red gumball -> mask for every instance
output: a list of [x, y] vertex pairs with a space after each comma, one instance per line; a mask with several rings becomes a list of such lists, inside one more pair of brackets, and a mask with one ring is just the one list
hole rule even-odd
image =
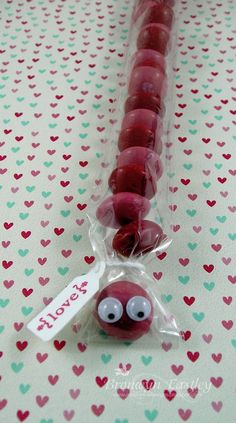
[[157, 133], [148, 129], [143, 125], [137, 125], [125, 129], [120, 132], [118, 143], [118, 147], [120, 151], [122, 151], [129, 147], [138, 146], [149, 148], [155, 151], [160, 155], [162, 151], [162, 143], [160, 138]]
[[157, 114], [163, 116], [165, 108], [160, 98], [160, 96], [154, 96], [149, 94], [143, 93], [138, 93], [128, 97], [125, 103], [125, 113], [127, 113], [133, 110], [138, 109], [147, 109], [151, 110]]
[[169, 30], [165, 25], [152, 23], [154, 24], [149, 24], [143, 27], [140, 32], [137, 41], [137, 48], [140, 49], [152, 49], [157, 51], [164, 55], [168, 54], [167, 53], [167, 49], [170, 36], [170, 32]]
[[151, 221], [147, 220], [138, 220], [124, 226], [118, 230], [113, 239], [112, 248], [119, 254], [125, 257], [136, 256], [147, 253], [155, 249], [160, 245], [163, 240], [165, 236], [161, 227], [157, 224]]
[[118, 281], [106, 286], [98, 295], [94, 315], [100, 326], [107, 334], [118, 339], [131, 340], [135, 340], [148, 333], [153, 319], [153, 305], [150, 297], [144, 289], [139, 285], [133, 282], [125, 281]]
[[148, 8], [147, 9], [144, 14], [144, 18], [142, 24], [142, 26], [144, 26], [151, 23], [160, 23], [167, 26], [167, 27], [171, 28], [174, 16], [173, 10], [168, 6], [164, 4], [158, 4]]
[[150, 199], [155, 195], [156, 191], [156, 184], [154, 178], [148, 170], [142, 165], [131, 164], [114, 169], [109, 178], [109, 186], [114, 194], [121, 192], [128, 192], [135, 193]]

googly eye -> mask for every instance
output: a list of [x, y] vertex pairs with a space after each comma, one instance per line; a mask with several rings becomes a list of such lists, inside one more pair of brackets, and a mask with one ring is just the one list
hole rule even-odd
[[150, 301], [146, 298], [142, 296], [134, 296], [127, 302], [126, 309], [128, 315], [132, 320], [137, 321], [142, 321], [146, 319], [150, 316], [151, 310], [151, 305]]
[[111, 297], [107, 297], [100, 302], [97, 309], [100, 319], [107, 323], [113, 323], [118, 321], [121, 317], [123, 313], [123, 307], [121, 303], [118, 299]]

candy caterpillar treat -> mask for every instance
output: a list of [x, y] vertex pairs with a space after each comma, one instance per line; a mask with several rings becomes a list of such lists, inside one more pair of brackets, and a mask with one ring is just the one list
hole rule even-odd
[[[168, 84], [166, 69], [167, 56], [169, 49], [174, 13], [172, 7], [174, 3], [172, 0], [138, 0], [134, 10], [133, 19], [138, 30], [135, 42], [136, 48], [132, 58], [132, 64], [128, 80], [126, 97], [123, 107], [123, 116], [117, 141], [118, 154], [115, 165], [108, 178], [109, 194], [97, 207], [96, 216], [102, 227], [106, 228], [112, 236], [109, 253], [118, 262], [117, 266], [122, 266], [123, 260], [127, 260], [127, 267], [132, 269], [134, 259], [138, 261], [146, 255], [159, 249], [166, 237], [161, 226], [150, 217], [151, 201], [154, 197], [158, 199], [158, 182], [165, 171], [160, 156], [162, 150], [163, 120], [165, 113], [165, 99]], [[155, 300], [150, 293], [138, 280], [129, 280], [123, 276], [120, 280], [116, 278], [105, 285], [97, 295], [95, 309], [93, 314], [100, 327], [109, 335], [116, 338], [135, 340], [149, 332], [155, 315]], [[121, 270], [122, 276], [130, 272]], [[160, 308], [162, 315], [164, 309]]]

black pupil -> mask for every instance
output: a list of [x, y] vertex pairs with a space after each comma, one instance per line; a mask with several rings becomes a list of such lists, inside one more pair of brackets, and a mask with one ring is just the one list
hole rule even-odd
[[144, 317], [144, 312], [143, 311], [139, 311], [137, 314], [137, 317], [141, 318]]
[[113, 313], [109, 313], [108, 315], [108, 319], [111, 320], [112, 320], [116, 317], [115, 316]]

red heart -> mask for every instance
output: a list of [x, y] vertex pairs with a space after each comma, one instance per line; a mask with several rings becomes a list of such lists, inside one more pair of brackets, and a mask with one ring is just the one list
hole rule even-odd
[[107, 384], [108, 378], [109, 377], [104, 376], [106, 377], [101, 378], [100, 376], [96, 376], [96, 377], [95, 379], [98, 386], [101, 387], [105, 386], [106, 382]]
[[95, 259], [95, 257], [93, 256], [85, 256], [84, 259], [87, 264], [92, 264]]
[[54, 340], [54, 347], [59, 351], [65, 347], [66, 343], [66, 341], [64, 340], [60, 341], [58, 340]]
[[176, 396], [176, 392], [175, 390], [171, 391], [170, 391], [166, 389], [165, 391], [164, 389], [164, 394], [166, 398], [168, 401], [172, 401], [175, 397]]

